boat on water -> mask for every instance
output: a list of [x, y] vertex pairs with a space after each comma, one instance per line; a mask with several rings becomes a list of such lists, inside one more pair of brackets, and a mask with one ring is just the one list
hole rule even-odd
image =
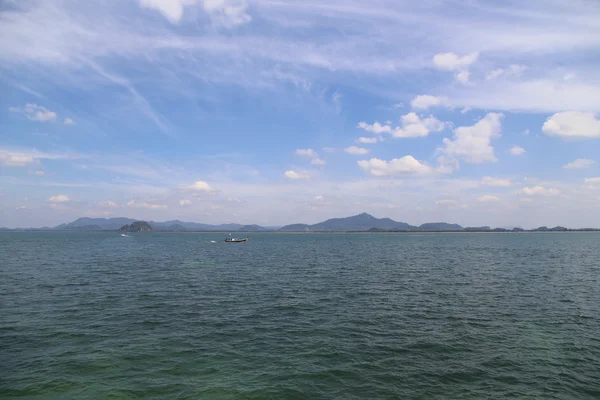
[[230, 243], [243, 243], [248, 241], [248, 237], [242, 238], [237, 238], [229, 237], [225, 239], [225, 242]]

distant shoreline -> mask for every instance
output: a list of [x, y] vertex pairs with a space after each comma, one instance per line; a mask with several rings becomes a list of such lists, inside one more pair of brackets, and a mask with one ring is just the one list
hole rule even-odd
[[[432, 230], [428, 231], [391, 230], [385, 231], [381, 230], [371, 231], [373, 230], [323, 231], [279, 231], [275, 230], [253, 231], [195, 230], [154, 230], [151, 232], [139, 232], [142, 233], [197, 233], [240, 234], [261, 234], [265, 233], [286, 234], [366, 234], [426, 234], [449, 233], [461, 233], [465, 234], [478, 233], [491, 233], [495, 234], [499, 233], [514, 234], [549, 233], [583, 233], [600, 232], [600, 229], [579, 229], [557, 230], [465, 230], [442, 230], [436, 231]], [[23, 229], [13, 229], [3, 228], [0, 232], [11, 232], [64, 233], [119, 233], [119, 231], [111, 230], [88, 230], [68, 229], [64, 230], [27, 228]]]

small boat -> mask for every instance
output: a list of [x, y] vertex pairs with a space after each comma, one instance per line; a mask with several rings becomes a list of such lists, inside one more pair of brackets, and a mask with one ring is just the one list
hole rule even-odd
[[229, 237], [225, 239], [225, 242], [230, 243], [243, 243], [248, 241], [248, 237], [244, 238], [235, 238]]

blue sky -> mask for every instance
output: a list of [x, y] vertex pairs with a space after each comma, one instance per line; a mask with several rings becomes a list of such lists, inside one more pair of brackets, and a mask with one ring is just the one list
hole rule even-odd
[[0, 226], [23, 227], [60, 224], [82, 216], [99, 217], [123, 216], [156, 220], [178, 219], [209, 223], [237, 222], [273, 225], [320, 220], [364, 212], [416, 224], [440, 220], [468, 225], [600, 227], [600, 4], [595, 1], [423, 1], [338, 1], [244, 0], [6, 1], [0, 7]]

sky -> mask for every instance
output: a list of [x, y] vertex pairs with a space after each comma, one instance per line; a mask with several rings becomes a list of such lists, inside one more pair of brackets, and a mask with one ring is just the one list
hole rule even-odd
[[589, 0], [489, 0], [428, 0], [419, 2], [398, 0], [87, 0], [0, 0], [0, 227], [52, 226], [81, 217], [124, 217], [160, 221], [176, 219], [195, 222], [276, 225], [310, 223], [364, 212], [414, 224], [439, 221], [475, 226], [532, 228], [537, 226], [600, 227], [600, 2]]

